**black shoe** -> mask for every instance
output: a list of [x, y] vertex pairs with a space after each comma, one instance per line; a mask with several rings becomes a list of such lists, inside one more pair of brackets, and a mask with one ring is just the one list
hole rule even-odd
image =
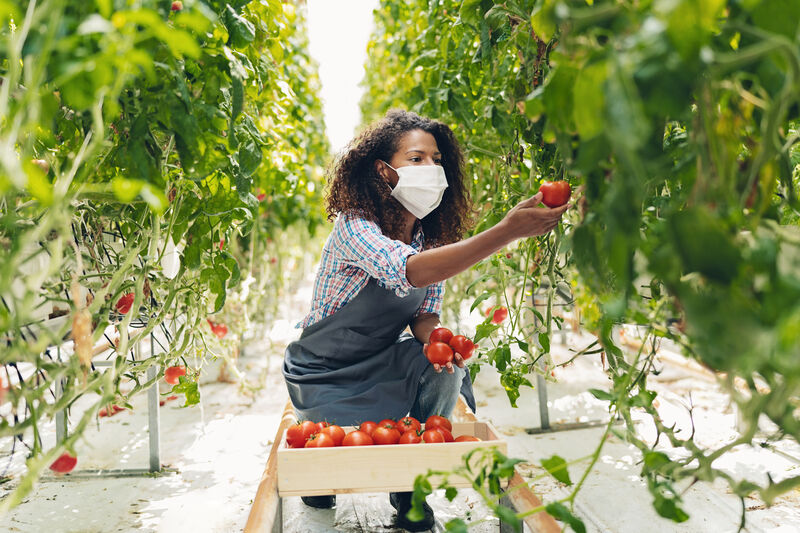
[[423, 506], [424, 518], [419, 521], [410, 521], [406, 516], [411, 508], [411, 505], [413, 492], [392, 492], [389, 496], [391, 505], [397, 510], [396, 526], [411, 532], [421, 532], [431, 530], [435, 523], [433, 509], [424, 501]]
[[334, 507], [336, 500], [335, 495], [325, 495], [319, 496], [300, 497], [304, 504], [311, 507], [321, 509], [329, 509]]

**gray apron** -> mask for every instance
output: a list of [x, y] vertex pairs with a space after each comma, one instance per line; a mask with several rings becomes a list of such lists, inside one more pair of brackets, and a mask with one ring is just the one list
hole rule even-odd
[[[411, 335], [403, 332], [424, 300], [426, 288], [412, 289], [408, 296], [400, 297], [381, 286], [371, 277], [366, 286], [351, 300], [332, 314], [304, 329], [299, 340], [292, 343], [286, 348], [283, 370], [290, 398], [298, 414], [305, 419], [347, 425], [356, 425], [366, 420], [379, 421], [385, 418], [399, 419], [409, 412], [416, 398], [421, 375], [430, 365], [422, 351], [422, 344]], [[471, 409], [476, 410], [471, 382], [467, 371], [461, 386], [461, 392]]]

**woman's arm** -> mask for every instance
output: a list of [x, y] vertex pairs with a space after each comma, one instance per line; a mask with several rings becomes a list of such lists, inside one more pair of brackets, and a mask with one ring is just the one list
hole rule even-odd
[[414, 287], [422, 287], [448, 279], [472, 266], [517, 239], [545, 234], [556, 226], [568, 205], [555, 208], [545, 208], [537, 207], [542, 197], [541, 192], [518, 204], [507, 213], [503, 220], [491, 228], [462, 241], [421, 252], [408, 258], [406, 266], [406, 278]]

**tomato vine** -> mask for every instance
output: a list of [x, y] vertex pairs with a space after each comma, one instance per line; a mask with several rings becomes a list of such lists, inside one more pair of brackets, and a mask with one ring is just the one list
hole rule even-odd
[[[27, 450], [27, 471], [0, 503], [1, 510], [18, 504], [38, 477], [66, 449], [74, 454], [76, 444], [103, 405], [131, 405], [128, 400], [151, 385], [144, 372], [156, 366], [158, 378], [169, 365], [190, 367], [173, 391], [185, 393], [186, 405], [199, 402], [198, 374], [207, 355], [222, 355], [237, 342], [220, 339], [223, 330], [212, 331], [206, 319], [230, 321], [231, 337], [240, 338], [248, 323], [231, 317], [267, 318], [265, 300], [276, 301], [286, 279], [280, 269], [304, 258], [300, 251], [283, 250], [280, 265], [275, 259], [280, 242], [307, 242], [323, 219], [320, 204], [322, 168], [328, 157], [316, 69], [307, 52], [304, 3], [199, 0], [176, 5], [156, 0], [138, 2], [47, 0], [0, 3], [0, 194], [0, 243], [4, 256], [0, 273], [0, 329], [3, 333], [2, 384], [8, 388], [0, 422], [0, 436]], [[95, 402], [69, 428], [67, 440], [45, 450], [40, 426], [87, 395]], [[134, 357], [131, 348], [155, 330], [167, 343], [142, 359]], [[102, 371], [93, 363], [95, 349], [111, 349], [111, 366]]]
[[[558, 283], [568, 283], [588, 329], [595, 333], [609, 364], [612, 390], [593, 392], [626, 421], [624, 436], [642, 451], [643, 471], [659, 514], [678, 522], [686, 519], [676, 481], [724, 479], [740, 498], [756, 493], [769, 505], [778, 495], [800, 485], [800, 476], [792, 475], [758, 485], [736, 479], [712, 466], [713, 461], [738, 445], [752, 445], [755, 438], [800, 440], [797, 412], [800, 395], [799, 258], [800, 114], [800, 6], [791, 2], [724, 0], [699, 3], [687, 0], [630, 3], [607, 0], [472, 0], [384, 1], [375, 13], [376, 30], [370, 43], [362, 111], [368, 121], [392, 107], [407, 108], [448, 122], [459, 136], [467, 154], [473, 197], [479, 210], [476, 231], [496, 223], [511, 205], [534, 194], [542, 180], [567, 179], [578, 192], [576, 206], [565, 219], [560, 247], [545, 239], [524, 241], [506, 255], [497, 255], [453, 283], [449, 308], [458, 310], [463, 287], [475, 297], [473, 308], [488, 300], [513, 304], [511, 324], [501, 329], [487, 320], [478, 327], [477, 337], [491, 336], [494, 345], [473, 360], [496, 367], [513, 405], [530, 371], [546, 371], [537, 361], [547, 360], [554, 317], [529, 308], [530, 297], [549, 277], [548, 311]], [[654, 339], [667, 338], [679, 344], [686, 355], [718, 374], [718, 380], [746, 420], [735, 443], [706, 450], [662, 422], [647, 383], [655, 352], [628, 359], [611, 335], [620, 324], [639, 324]], [[647, 411], [658, 427], [657, 442], [644, 442], [635, 431], [631, 410]], [[655, 447], [663, 439], [687, 452], [679, 457]], [[775, 425], [773, 430], [758, 423], [763, 415]]]

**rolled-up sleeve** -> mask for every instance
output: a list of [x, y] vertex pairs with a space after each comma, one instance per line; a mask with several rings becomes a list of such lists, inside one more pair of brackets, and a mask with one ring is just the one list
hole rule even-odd
[[427, 288], [425, 298], [416, 312], [415, 312], [414, 317], [424, 314], [432, 314], [441, 315], [442, 304], [444, 293], [444, 282], [440, 282], [429, 285]]
[[384, 235], [377, 224], [357, 216], [339, 215], [333, 230], [333, 249], [342, 263], [360, 268], [378, 281], [380, 285], [401, 297], [407, 296], [414, 287], [408, 281], [406, 275], [406, 265], [408, 257], [419, 253], [414, 248]]

